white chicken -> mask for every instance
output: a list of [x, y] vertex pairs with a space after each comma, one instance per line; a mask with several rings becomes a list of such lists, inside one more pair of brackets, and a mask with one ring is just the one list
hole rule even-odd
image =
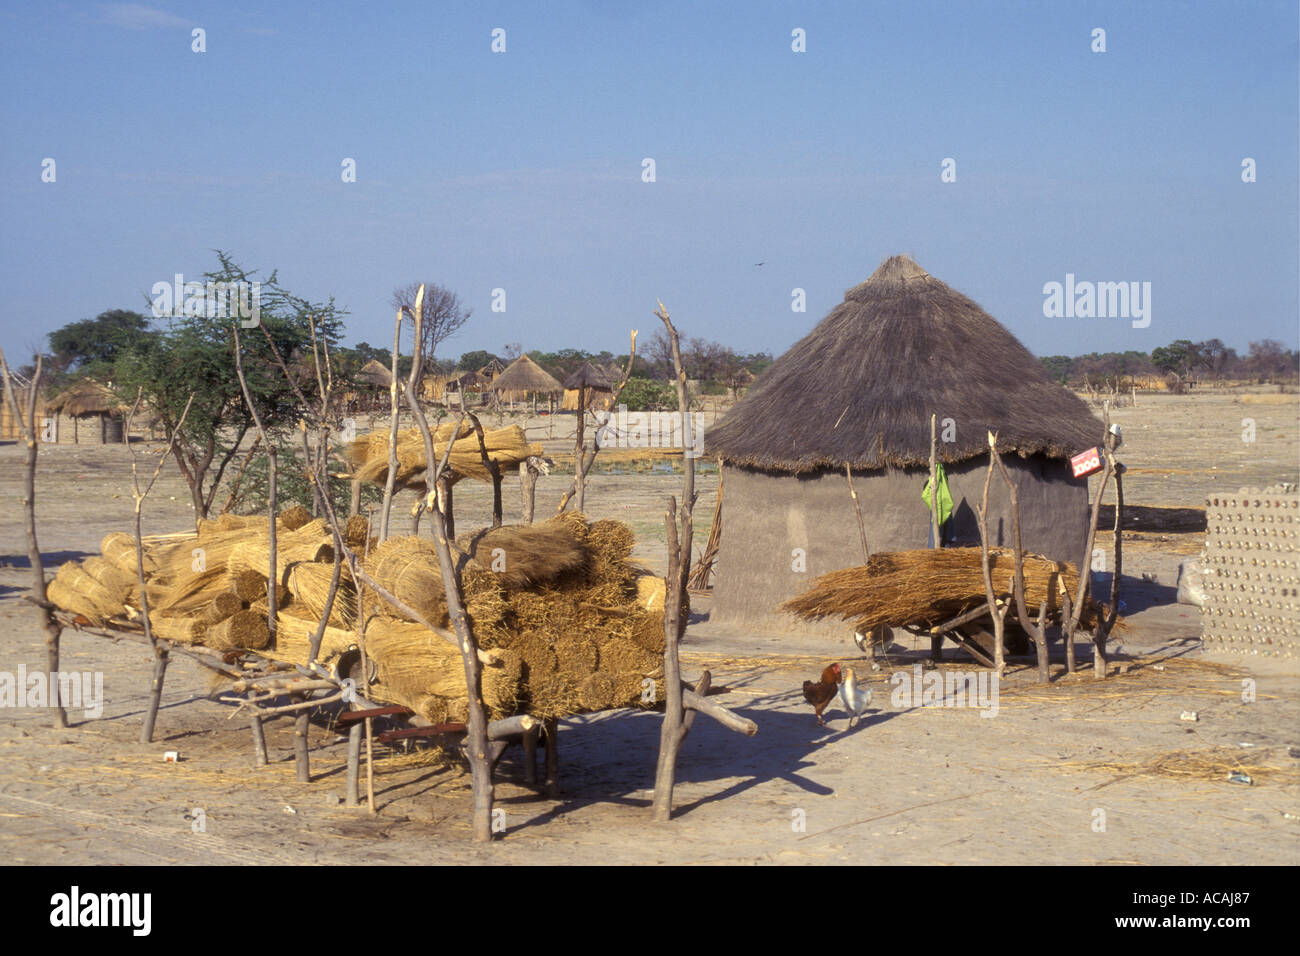
[[868, 688], [858, 688], [853, 668], [845, 667], [842, 671], [842, 681], [839, 691], [839, 696], [850, 714], [849, 729], [853, 727], [854, 723], [865, 711], [870, 706], [872, 699], [872, 691]]

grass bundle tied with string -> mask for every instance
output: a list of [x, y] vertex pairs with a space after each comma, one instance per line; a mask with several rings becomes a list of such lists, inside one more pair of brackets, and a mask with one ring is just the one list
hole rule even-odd
[[[866, 634], [878, 627], [932, 627], [986, 603], [981, 548], [966, 547], [879, 553], [871, 556], [866, 565], [835, 571], [817, 578], [806, 592], [781, 604], [781, 608], [810, 621], [834, 616], [853, 621], [856, 629]], [[1045, 599], [1049, 618], [1059, 619], [1064, 588], [1073, 596], [1078, 584], [1078, 573], [1072, 565], [1056, 562], [1037, 554], [1023, 555], [1026, 607], [1034, 614]], [[995, 594], [1001, 599], [1012, 595], [1015, 559], [1009, 549], [990, 550], [991, 574]], [[1090, 630], [1096, 623], [1096, 604], [1090, 601], [1082, 613], [1081, 626]]]
[[261, 650], [269, 647], [271, 639], [266, 617], [251, 610], [241, 610], [214, 625], [208, 627], [203, 639], [204, 645], [219, 650]]
[[[284, 582], [291, 596], [290, 604], [306, 616], [318, 619], [323, 613], [328, 596], [333, 573], [333, 564], [318, 562], [296, 562], [287, 567]], [[356, 601], [354, 585], [345, 569], [341, 569], [339, 582], [328, 622], [330, 626], [345, 628], [354, 625], [356, 614]]]

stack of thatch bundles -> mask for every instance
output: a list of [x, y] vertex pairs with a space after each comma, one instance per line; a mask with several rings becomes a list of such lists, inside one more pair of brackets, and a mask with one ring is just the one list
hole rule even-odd
[[[783, 603], [780, 607], [810, 621], [835, 615], [854, 622], [855, 629], [866, 634], [879, 627], [932, 627], [986, 603], [981, 549], [967, 547], [879, 553], [870, 557], [866, 565], [836, 571], [819, 577], [806, 592]], [[1075, 567], [1033, 554], [1024, 554], [1025, 604], [1033, 616], [1045, 599], [1049, 618], [1059, 619], [1064, 587], [1073, 597], [1079, 584]], [[1006, 599], [1013, 592], [1014, 558], [1010, 549], [990, 550], [990, 570], [995, 596]], [[1090, 629], [1095, 622], [1096, 606], [1090, 602], [1083, 610], [1082, 625]]]
[[[634, 539], [629, 528], [612, 520], [588, 523], [583, 516], [570, 512], [539, 525], [495, 528], [460, 540], [457, 547], [467, 610], [478, 644], [501, 661], [484, 669], [484, 692], [494, 716], [523, 712], [542, 717], [575, 714], [663, 699], [663, 603], [661, 586], [657, 607], [648, 608], [638, 595], [643, 589], [651, 600], [657, 589], [638, 585], [644, 573], [629, 561]], [[464, 672], [454, 646], [442, 640], [452, 655], [428, 653], [441, 639], [401, 621], [383, 617], [372, 620], [366, 631], [367, 646], [381, 674], [374, 696], [412, 707], [430, 720], [465, 719]], [[366, 565], [373, 578], [438, 626], [449, 627], [441, 577], [432, 543], [422, 539], [400, 537], [381, 544]], [[397, 610], [381, 600], [381, 606], [396, 616]], [[367, 609], [378, 598], [366, 593]]]
[[[157, 637], [173, 641], [208, 645], [223, 650], [263, 650], [270, 645], [267, 611], [269, 536], [265, 518], [224, 515], [215, 520], [200, 520], [198, 532], [145, 537], [144, 563], [152, 629]], [[102, 556], [65, 564], [51, 583], [50, 598], [56, 606], [102, 625], [112, 619], [138, 621], [141, 607], [138, 591], [135, 540], [129, 535], [111, 532], [101, 543]], [[282, 512], [277, 521], [277, 602], [285, 610], [319, 619], [331, 580], [333, 555], [332, 534], [299, 505]], [[329, 624], [349, 628], [355, 616], [355, 592], [348, 575], [343, 574]], [[364, 538], [364, 527], [350, 528]]]
[[[526, 712], [539, 717], [562, 716], [663, 700], [664, 586], [629, 560], [634, 542], [632, 530], [614, 520], [590, 523], [581, 515], [570, 512], [541, 524], [490, 529], [457, 541], [453, 554], [460, 570], [467, 612], [480, 646], [495, 660], [482, 671], [485, 700], [494, 717]], [[277, 530], [278, 615], [274, 646], [265, 619], [269, 547], [264, 521], [225, 519], [202, 523], [198, 534], [151, 539], [145, 554], [153, 631], [163, 639], [203, 644], [222, 650], [253, 650], [267, 657], [302, 663], [318, 626], [332, 571], [332, 537], [321, 521], [283, 515]], [[372, 698], [406, 706], [435, 722], [466, 719], [467, 711], [463, 664], [457, 647], [366, 588], [364, 644], [377, 672]], [[373, 548], [365, 562], [367, 574], [436, 627], [450, 630], [440, 566], [431, 540], [395, 538]], [[105, 559], [64, 566], [50, 591], [55, 604], [98, 622], [128, 617], [133, 584], [122, 568], [135, 555], [116, 534], [104, 540]], [[355, 586], [344, 572], [318, 656], [326, 665], [357, 643]], [[364, 543], [364, 526], [353, 530]]]
[[[492, 476], [483, 462], [478, 438], [468, 421], [457, 432], [455, 423], [443, 425], [433, 432], [435, 455], [440, 462], [452, 433], [456, 431], [448, 463], [453, 472], [452, 481], [468, 476], [489, 483]], [[386, 482], [388, 471], [388, 432], [376, 431], [353, 440], [343, 453], [353, 469], [350, 478], [382, 485]], [[542, 455], [541, 444], [530, 444], [519, 425], [495, 430], [484, 430], [484, 445], [490, 458], [503, 474], [529, 457]], [[396, 485], [400, 488], [421, 483], [426, 469], [425, 447], [419, 429], [408, 429], [398, 432]]]

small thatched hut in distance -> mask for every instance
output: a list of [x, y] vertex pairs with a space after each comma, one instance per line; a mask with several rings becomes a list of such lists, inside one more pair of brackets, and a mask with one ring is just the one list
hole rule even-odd
[[[1068, 457], [1101, 441], [1103, 427], [1081, 400], [1049, 379], [1031, 352], [974, 302], [933, 277], [906, 256], [886, 260], [867, 281], [848, 291], [843, 302], [769, 368], [730, 412], [705, 433], [706, 455], [723, 458], [725, 497], [713, 612], [718, 619], [750, 625], [844, 633], [843, 623], [805, 625], [774, 609], [784, 600], [804, 590], [819, 574], [863, 563], [861, 540], [844, 469], [852, 468], [871, 552], [925, 548], [930, 538], [929, 512], [921, 496], [928, 477], [931, 413], [939, 422], [938, 458], [945, 465], [954, 511], [945, 531], [945, 544], [979, 544], [976, 516], [988, 460], [987, 432], [997, 431], [1006, 466], [1017, 486], [1025, 548], [1077, 564], [1085, 543], [1088, 508], [1086, 480], [1073, 479]], [[996, 476], [991, 486], [989, 528], [994, 543], [1010, 544], [1009, 503], [1004, 484]]]
[[561, 411], [576, 411], [579, 407], [579, 395], [581, 390], [583, 397], [584, 410], [608, 410], [612, 404], [613, 388], [605, 373], [587, 361], [564, 381], [564, 394], [561, 406]]
[[91, 379], [82, 379], [60, 393], [47, 404], [47, 413], [54, 416], [55, 441], [62, 443], [87, 443], [92, 444], [119, 443], [124, 440], [124, 421], [130, 410], [110, 389]]
[[546, 395], [549, 401], [563, 394], [564, 388], [561, 383], [543, 369], [527, 355], [523, 354], [497, 377], [490, 386], [491, 390], [513, 404], [517, 400], [526, 400], [531, 394], [536, 411], [536, 395], [541, 394]]

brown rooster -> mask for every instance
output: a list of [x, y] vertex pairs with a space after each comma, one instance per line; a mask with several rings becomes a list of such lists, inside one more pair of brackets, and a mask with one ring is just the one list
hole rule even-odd
[[839, 663], [833, 663], [824, 669], [819, 682], [803, 681], [803, 692], [806, 701], [814, 706], [818, 724], [824, 726], [822, 712], [829, 703], [836, 697], [841, 678], [841, 671]]

